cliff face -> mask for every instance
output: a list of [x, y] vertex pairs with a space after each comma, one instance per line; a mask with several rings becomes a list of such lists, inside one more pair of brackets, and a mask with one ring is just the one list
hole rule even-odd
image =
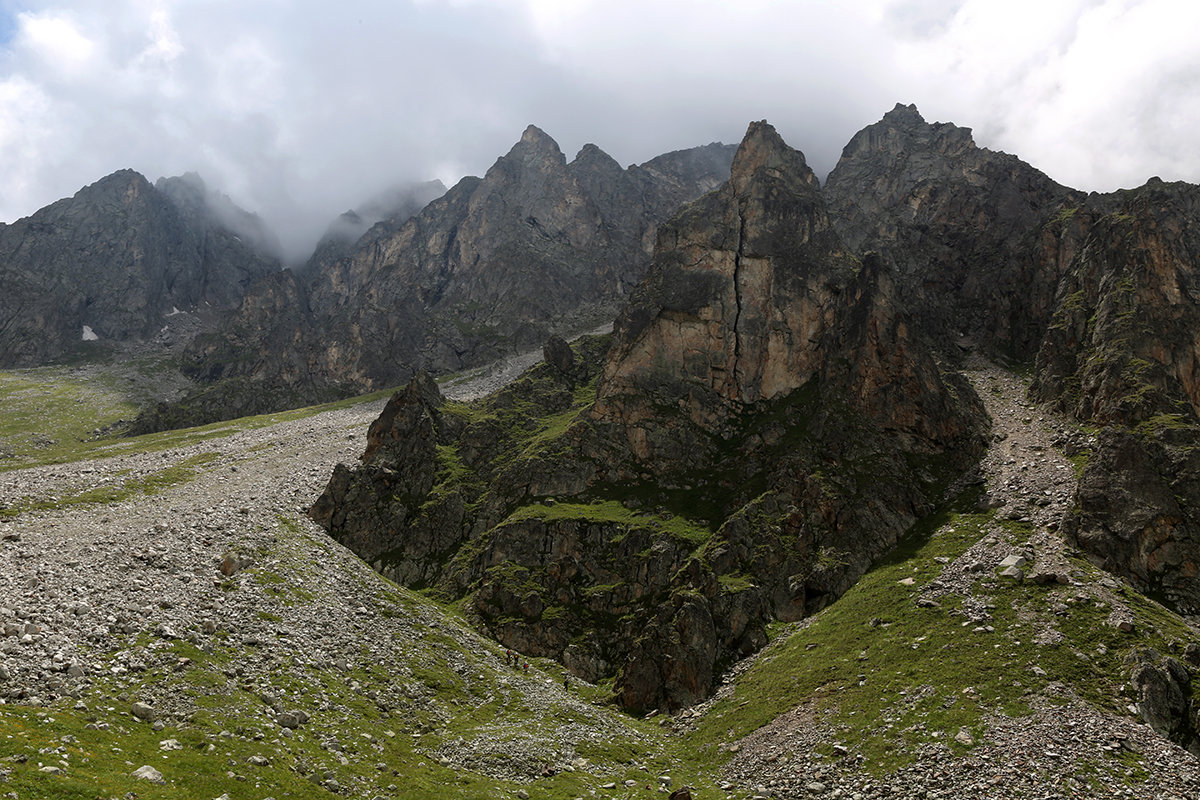
[[123, 341], [153, 337], [173, 310], [190, 310], [205, 303], [222, 309], [234, 306], [251, 283], [279, 267], [263, 248], [270, 243], [266, 234], [255, 242], [243, 241], [240, 235], [263, 230], [257, 219], [225, 201], [229, 219], [221, 220], [198, 178], [174, 179], [153, 187], [141, 175], [125, 169], [10, 225], [0, 225], [0, 283], [6, 288], [0, 300], [0, 366], [28, 366], [60, 358], [79, 346], [86, 326], [100, 340]]
[[[647, 457], [638, 429], [644, 420], [654, 424], [656, 394], [685, 398], [692, 423], [711, 430], [734, 408], [781, 398], [815, 381], [838, 387], [846, 401], [889, 429], [905, 432], [916, 439], [949, 439], [961, 431], [945, 404], [937, 371], [924, 348], [913, 346], [907, 319], [900, 314], [891, 278], [874, 257], [860, 264], [847, 253], [830, 222], [816, 180], [799, 152], [787, 147], [769, 125], [752, 125], [735, 161], [730, 183], [699, 201], [662, 229], [655, 271], [621, 316], [600, 387], [595, 417], [617, 421], [632, 433], [638, 457]], [[931, 419], [948, 428], [929, 429]]]
[[1065, 213], [1082, 203], [1083, 194], [1060, 185], [1014, 156], [977, 147], [969, 129], [946, 123], [926, 123], [914, 106], [900, 105], [853, 137], [824, 187], [834, 224], [852, 252], [875, 250], [895, 268], [902, 303], [921, 312], [916, 316], [923, 331], [945, 346], [965, 339], [992, 352], [1025, 359], [1035, 354], [1052, 313], [1055, 290], [1076, 245], [1080, 221]]
[[[408, 220], [386, 220], [369, 229], [343, 257], [314, 259], [298, 296], [310, 326], [255, 314], [256, 301], [249, 301], [226, 331], [198, 342], [189, 357], [196, 375], [209, 380], [235, 378], [292, 386], [285, 404], [311, 400], [311, 393], [272, 370], [271, 364], [295, 358], [274, 348], [277, 342], [299, 340], [306, 369], [329, 386], [367, 390], [403, 382], [419, 368], [435, 371], [456, 370], [540, 343], [552, 332], [583, 329], [610, 318], [647, 267], [654, 229], [681, 204], [719, 185], [727, 176], [732, 150], [720, 144], [669, 154], [625, 170], [593, 144], [587, 146], [569, 163], [550, 136], [530, 125], [518, 143], [481, 178], [467, 178]], [[249, 344], [265, 358], [248, 363], [228, 354]]]
[[1199, 252], [1200, 186], [1152, 180], [1139, 189], [1091, 199], [1078, 213], [1089, 218], [1091, 225], [1058, 291], [1056, 314], [1039, 352], [1034, 394], [1085, 423], [1103, 427], [1096, 448], [1084, 467], [1078, 498], [1079, 514], [1068, 518], [1065, 531], [1104, 566], [1191, 613], [1200, 608], [1200, 456], [1200, 423], [1200, 275], [1194, 253]]
[[1101, 431], [1083, 469], [1075, 512], [1063, 520], [1063, 531], [1098, 563], [1188, 612], [1200, 608], [1200, 526], [1196, 445], [1200, 443], [1197, 332], [1196, 221], [1200, 206], [1197, 186], [1152, 181], [1136, 190], [1089, 196], [1060, 186], [1014, 157], [975, 147], [968, 129], [924, 122], [913, 107], [899, 106], [853, 138], [825, 187], [835, 225], [853, 251], [877, 250], [894, 267], [900, 296], [924, 334], [950, 352], [955, 344], [1037, 362], [1033, 395]]
[[[755, 123], [738, 149], [728, 183], [688, 206], [659, 230], [653, 266], [621, 317], [602, 365], [593, 344], [568, 359], [560, 347], [548, 348], [549, 362], [474, 413], [444, 404], [418, 383], [396, 396], [375, 427], [361, 469], [338, 468], [312, 514], [342, 541], [395, 580], [469, 598], [469, 608], [494, 635], [526, 652], [553, 657], [590, 680], [613, 675], [620, 702], [631, 708], [680, 707], [704, 698], [720, 665], [763, 646], [768, 621], [803, 617], [840, 595], [979, 453], [982, 412], [969, 388], [947, 382], [910, 330], [880, 261], [860, 263], [847, 254], [830, 223], [813, 176], [800, 153], [786, 146], [768, 124]], [[526, 420], [533, 430], [511, 430], [514, 418]]]

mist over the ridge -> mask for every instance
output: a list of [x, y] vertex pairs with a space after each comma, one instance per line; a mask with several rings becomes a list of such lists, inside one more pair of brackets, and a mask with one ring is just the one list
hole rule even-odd
[[767, 118], [824, 177], [853, 133], [900, 102], [916, 103], [926, 118], [973, 126], [979, 145], [1012, 152], [1069, 186], [1100, 191], [1140, 184], [1151, 175], [1200, 182], [1200, 154], [1193, 145], [1200, 114], [1200, 4], [1165, 0], [1067, 0], [1051, 4], [1021, 0], [1001, 5], [982, 0], [880, 0], [851, 4], [820, 0], [807, 3], [609, 0], [415, 0], [378, 5], [360, 0], [334, 5], [303, 0], [248, 4], [227, 0], [178, 5], [159, 0], [114, 0], [100, 7], [79, 0], [0, 2], [0, 221], [21, 217], [120, 168], [132, 167], [151, 179], [197, 171], [209, 187], [262, 218], [280, 237], [288, 261], [302, 261], [336, 216], [401, 183], [482, 174], [533, 122], [555, 138], [569, 158], [592, 141], [623, 164], [643, 162], [662, 152], [718, 141], [737, 142], [751, 119]]

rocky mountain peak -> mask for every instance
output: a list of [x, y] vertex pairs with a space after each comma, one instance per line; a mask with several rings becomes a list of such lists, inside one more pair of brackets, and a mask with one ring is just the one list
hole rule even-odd
[[152, 190], [152, 186], [144, 176], [132, 169], [121, 169], [81, 189], [71, 198], [60, 201], [48, 208], [61, 208], [65, 210], [68, 206], [97, 205], [107, 206], [113, 203], [130, 204], [142, 200], [148, 191]]
[[808, 166], [802, 153], [788, 146], [773, 127], [765, 120], [751, 123], [735, 155], [731, 168], [731, 179], [734, 192], [740, 195], [747, 193], [752, 182], [766, 178], [786, 180], [790, 183], [817, 187], [817, 178]]
[[897, 127], [906, 126], [923, 126], [927, 124], [915, 104], [905, 104], [898, 102], [893, 108], [883, 116], [882, 120]]
[[615, 159], [594, 143], [587, 143], [580, 150], [570, 165], [577, 169], [584, 167], [591, 169], [601, 169], [607, 171], [623, 171]]
[[807, 382], [818, 362], [813, 345], [827, 326], [831, 286], [845, 272], [840, 243], [832, 234], [815, 178], [801, 153], [789, 147], [768, 122], [751, 124], [732, 162], [731, 178], [724, 188], [697, 201], [660, 230], [654, 273], [618, 323], [616, 340], [605, 371], [597, 414], [611, 413], [606, 395], [643, 394], [650, 384], [662, 386], [661, 363], [680, 364], [669, 380], [694, 389], [676, 391], [693, 402], [693, 419], [700, 424], [712, 416], [714, 398], [702, 399], [710, 392], [727, 402], [752, 403], [784, 394]]
[[[835, 378], [852, 382], [865, 407], [891, 417], [888, 426], [917, 429], [909, 398], [882, 410], [861, 387], [870, 385], [877, 395], [938, 397], [936, 370], [911, 347], [887, 270], [875, 260], [863, 266], [849, 256], [833, 229], [814, 176], [799, 151], [791, 149], [767, 122], [752, 123], [733, 161], [731, 181], [719, 191], [697, 200], [661, 229], [652, 273], [618, 323], [593, 414], [635, 429], [648, 410], [646, 398], [685, 397], [686, 412], [697, 426], [713, 430], [730, 410], [786, 396], [816, 378], [833, 379], [828, 366], [850, 347], [859, 349], [850, 359], [859, 372]], [[861, 326], [881, 333], [877, 342], [859, 338]], [[633, 441], [639, 458], [656, 458], [653, 450]], [[907, 366], [895, 361], [893, 352], [903, 350], [912, 357]]]
[[548, 134], [531, 123], [524, 131], [520, 139], [510, 150], [506, 156], [498, 161], [497, 165], [502, 161], [514, 161], [523, 162], [526, 166], [539, 161], [551, 161], [556, 163], [565, 164], [565, 157], [556, 141]]
[[119, 342], [148, 339], [160, 332], [171, 309], [189, 310], [202, 304], [227, 308], [237, 304], [250, 282], [279, 267], [250, 241], [262, 241], [266, 234], [255, 216], [238, 209], [225, 197], [226, 225], [209, 204], [193, 203], [198, 191], [191, 180], [168, 181], [162, 192], [134, 170], [122, 169], [13, 224], [0, 229], [0, 283], [6, 290], [0, 301], [0, 365], [32, 365], [44, 363], [74, 351], [81, 341]]
[[1080, 222], [1062, 210], [1077, 205], [1083, 198], [1012, 155], [975, 146], [970, 129], [947, 123], [926, 123], [914, 107], [900, 105], [853, 137], [825, 183], [823, 192], [839, 235], [853, 253], [879, 252], [895, 269], [901, 300], [906, 307], [923, 309], [915, 323], [948, 348], [956, 349], [960, 342], [974, 342], [991, 351], [1030, 357], [1035, 352], [1049, 318], [1063, 257], [1069, 258], [1069, 244], [1059, 235]]
[[948, 123], [928, 123], [915, 106], [898, 104], [877, 122], [859, 131], [843, 149], [842, 161], [875, 153], [904, 157], [913, 152], [920, 159], [920, 151], [933, 149], [945, 157], [960, 157], [964, 152], [976, 149], [971, 129]]
[[154, 184], [154, 188], [165, 195], [191, 224], [198, 228], [236, 237], [262, 257], [278, 258], [282, 248], [276, 235], [270, 230], [259, 216], [240, 207], [227, 195], [209, 188], [201, 176], [195, 172], [188, 172], [181, 176], [159, 178]]
[[557, 144], [554, 139], [536, 125], [529, 124], [523, 132], [520, 141], [523, 143], [540, 146], [544, 146], [548, 145], [557, 148]]

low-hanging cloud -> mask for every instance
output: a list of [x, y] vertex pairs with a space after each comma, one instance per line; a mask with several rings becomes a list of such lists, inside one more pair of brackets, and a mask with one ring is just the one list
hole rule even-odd
[[625, 164], [713, 140], [738, 141], [750, 119], [768, 118], [823, 176], [850, 136], [898, 102], [916, 102], [926, 117], [974, 127], [979, 144], [1015, 153], [1064, 183], [1098, 191], [1142, 182], [1153, 173], [1168, 179], [1200, 179], [1193, 132], [1200, 121], [1200, 51], [1191, 40], [1200, 28], [1200, 4], [1167, 0], [1078, 0], [996, 3], [985, 0], [875, 0], [863, 3], [684, 0], [411, 0], [396, 3], [210, 0], [204, 3], [133, 0], [0, 2], [0, 220], [20, 217], [119, 168], [133, 167], [151, 179], [193, 171], [276, 228], [293, 260], [302, 259], [334, 216], [401, 181], [481, 174], [533, 122], [553, 135], [570, 157], [583, 143], [594, 142]]

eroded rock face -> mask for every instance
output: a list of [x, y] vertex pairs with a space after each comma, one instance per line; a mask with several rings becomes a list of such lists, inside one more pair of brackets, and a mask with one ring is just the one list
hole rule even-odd
[[914, 321], [937, 341], [950, 346], [964, 339], [997, 353], [1029, 359], [1036, 352], [1051, 315], [1056, 287], [1078, 241], [1076, 234], [1082, 222], [1070, 213], [1083, 202], [1084, 194], [1062, 186], [1014, 156], [977, 147], [969, 129], [946, 123], [927, 123], [914, 106], [900, 105], [853, 137], [824, 187], [836, 229], [854, 253], [876, 250], [896, 270], [901, 299], [907, 308], [921, 309]]
[[1143, 720], [1154, 730], [1200, 757], [1200, 711], [1193, 706], [1191, 673], [1185, 665], [1176, 659], [1148, 650], [1139, 652], [1132, 667], [1131, 680], [1137, 694], [1138, 708]]
[[1200, 188], [1153, 179], [1140, 189], [1088, 196], [1060, 186], [1016, 158], [976, 147], [967, 128], [925, 122], [912, 106], [899, 106], [855, 136], [826, 185], [835, 226], [855, 253], [873, 249], [896, 268], [898, 294], [905, 306], [922, 309], [913, 322], [953, 359], [958, 347], [975, 347], [1027, 361], [1036, 356], [1035, 399], [1054, 404], [1084, 424], [1108, 427], [1085, 467], [1077, 499], [1079, 511], [1063, 520], [1063, 530], [1098, 563], [1189, 612], [1199, 608], [1200, 523], [1195, 516], [1198, 471], [1192, 454], [1200, 437], [1196, 413], [1200, 403], [1198, 339], [1200, 302], [1194, 259]]
[[[339, 469], [314, 513], [340, 537], [385, 573], [414, 585], [435, 585], [449, 597], [465, 596], [478, 621], [508, 646], [557, 659], [592, 680], [615, 675], [617, 696], [627, 708], [683, 707], [705, 697], [723, 665], [764, 645], [767, 622], [802, 618], [844, 592], [980, 453], [983, 413], [969, 387], [947, 383], [899, 310], [887, 269], [877, 258], [861, 263], [848, 255], [831, 226], [811, 170], [766, 122], [753, 124], [738, 151], [728, 184], [696, 201], [660, 228], [653, 266], [617, 324], [590, 407], [579, 398], [602, 364], [597, 349], [567, 358], [557, 343], [546, 345], [550, 361], [473, 413], [435, 411], [412, 390], [405, 393], [408, 411], [392, 411], [386, 430], [402, 419], [406, 452], [438, 453], [436, 485], [405, 500], [397, 489], [409, 457], [380, 460], [377, 449], [359, 471]], [[549, 416], [522, 435], [511, 428], [533, 410]], [[372, 532], [366, 538], [349, 521], [357, 515]]]
[[[586, 145], [570, 163], [549, 135], [531, 125], [518, 143], [481, 178], [466, 178], [411, 218], [392, 217], [374, 225], [350, 249], [324, 248], [308, 267], [294, 295], [299, 310], [283, 317], [256, 311], [267, 304], [250, 297], [226, 331], [199, 341], [189, 356], [195, 375], [206, 381], [233, 379], [292, 386], [291, 396], [280, 401], [294, 405], [310, 400], [314, 386], [367, 391], [401, 383], [422, 368], [435, 372], [458, 370], [541, 344], [551, 333], [576, 333], [610, 319], [646, 270], [657, 225], [683, 204], [726, 180], [733, 148], [717, 144], [663, 155], [645, 164], [624, 169], [594, 145]], [[230, 354], [246, 350], [262, 356], [248, 361]], [[269, 295], [278, 288], [266, 283], [256, 291]]]
[[1055, 404], [1081, 421], [1106, 427], [1084, 469], [1078, 496], [1079, 513], [1066, 521], [1065, 531], [1102, 566], [1161, 596], [1186, 613], [1200, 609], [1200, 522], [1195, 511], [1200, 500], [1200, 422], [1196, 416], [1200, 405], [1200, 276], [1193, 255], [1200, 246], [1194, 222], [1200, 215], [1200, 187], [1153, 180], [1140, 189], [1089, 199], [1088, 215], [1094, 220], [1058, 291], [1056, 312], [1039, 353], [1034, 395]]
[[[814, 177], [800, 154], [787, 146], [766, 122], [751, 125], [734, 161], [730, 184], [694, 203], [661, 230], [654, 269], [618, 322], [590, 417], [599, 436], [582, 446], [606, 453], [607, 480], [633, 483], [648, 473], [659, 485], [728, 498], [715, 512], [723, 524], [672, 586], [679, 597], [653, 617], [616, 685], [626, 706], [684, 705], [700, 698], [716, 662], [757, 648], [766, 619], [803, 617], [845, 591], [928, 505], [928, 484], [905, 467], [903, 454], [945, 459], [943, 469], [962, 469], [980, 449], [976, 434], [983, 414], [969, 389], [950, 390], [898, 307], [889, 272], [877, 258], [860, 263], [848, 255], [832, 227]], [[738, 592], [723, 591], [721, 576], [750, 575], [753, 585]], [[715, 647], [694, 647], [690, 637], [711, 625]], [[870, 498], [853, 488], [865, 478], [871, 482]], [[856, 464], [872, 465], [855, 478]]]
[[[269, 249], [271, 238], [256, 218], [207, 190], [196, 176], [164, 180], [156, 188], [135, 172], [123, 169], [11, 225], [0, 224], [0, 285], [0, 366], [31, 366], [61, 357], [79, 346], [87, 330], [101, 341], [150, 340], [174, 310], [187, 311], [204, 304], [223, 309], [236, 305], [251, 282], [280, 268]], [[253, 230], [260, 234], [254, 242], [242, 240]]]

